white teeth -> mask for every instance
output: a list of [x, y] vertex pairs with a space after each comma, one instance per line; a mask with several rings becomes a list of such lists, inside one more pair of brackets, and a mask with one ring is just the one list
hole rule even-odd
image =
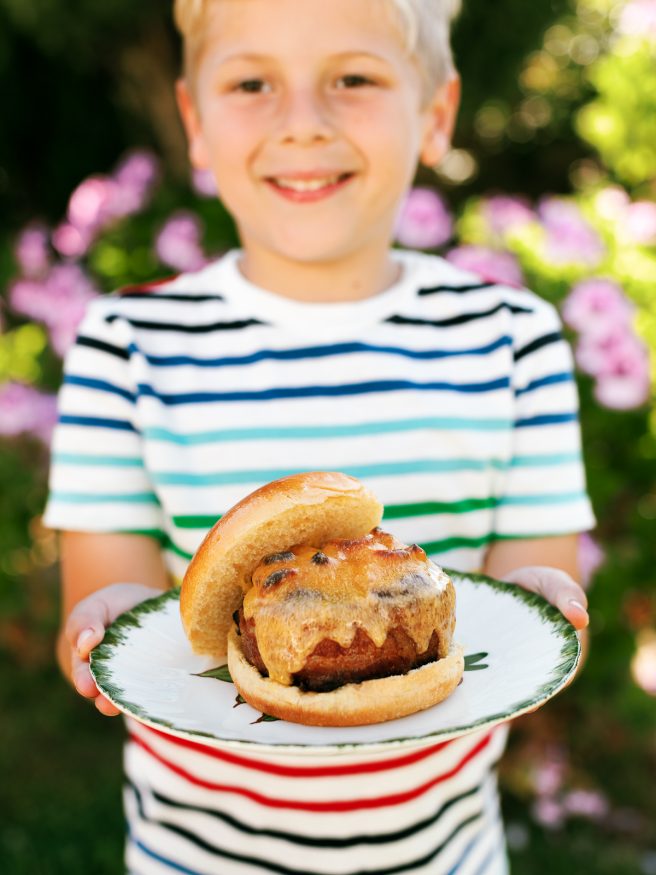
[[273, 181], [280, 187], [286, 188], [301, 192], [308, 191], [315, 191], [336, 183], [340, 180], [341, 176], [337, 175], [336, 176], [328, 177], [321, 179], [305, 180], [301, 180], [282, 178], [277, 178]]

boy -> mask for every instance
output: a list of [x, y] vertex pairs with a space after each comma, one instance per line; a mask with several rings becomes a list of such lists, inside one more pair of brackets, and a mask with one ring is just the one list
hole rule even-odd
[[[175, 13], [185, 40], [185, 75], [177, 90], [193, 165], [210, 169], [239, 231], [241, 246], [201, 271], [139, 293], [105, 297], [90, 308], [66, 365], [46, 521], [62, 531], [63, 627], [58, 653], [64, 673], [107, 716], [117, 712], [96, 689], [88, 671], [88, 655], [114, 617], [179, 578], [207, 528], [233, 503], [263, 483], [296, 470], [344, 470], [369, 484], [389, 510], [384, 526], [409, 544], [417, 540], [443, 565], [486, 572], [542, 593], [580, 630], [587, 624], [584, 593], [576, 583], [576, 533], [594, 525], [584, 488], [571, 361], [553, 308], [530, 293], [484, 283], [435, 257], [390, 249], [396, 215], [419, 162], [435, 166], [448, 149], [460, 93], [447, 42], [453, 2], [432, 0], [178, 0]], [[130, 721], [126, 752], [127, 870], [140, 873], [297, 873], [400, 872], [496, 875], [507, 871], [493, 768], [506, 740], [503, 728], [401, 756], [388, 753], [348, 761], [229, 756], [198, 746], [191, 750]]]

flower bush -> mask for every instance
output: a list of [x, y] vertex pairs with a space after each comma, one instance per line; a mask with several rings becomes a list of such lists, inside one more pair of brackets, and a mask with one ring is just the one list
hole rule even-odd
[[[656, 156], [656, 0], [578, 0], [545, 34], [542, 47], [528, 56], [519, 75], [524, 95], [516, 110], [485, 106], [477, 119], [482, 141], [497, 143], [506, 134], [525, 141], [546, 132], [557, 138], [571, 118], [589, 154], [573, 166], [571, 191], [529, 195], [499, 191], [463, 198], [423, 181], [411, 190], [400, 208], [395, 229], [395, 244], [435, 252], [488, 280], [534, 290], [558, 307], [575, 355], [588, 481], [599, 524], [597, 531], [579, 538], [579, 562], [592, 604], [591, 654], [581, 678], [548, 708], [520, 723], [501, 775], [508, 797], [509, 842], [526, 874], [543, 871], [523, 850], [541, 835], [552, 853], [573, 823], [584, 822], [637, 845], [648, 868], [656, 838], [645, 811], [656, 813], [643, 774], [656, 764], [654, 749], [656, 678], [656, 579], [654, 569], [654, 522], [656, 518]], [[38, 522], [46, 489], [47, 449], [55, 420], [55, 392], [61, 376], [61, 364], [89, 300], [118, 287], [197, 268], [238, 242], [235, 230], [209, 175], [194, 173], [184, 189], [169, 180], [157, 157], [145, 149], [124, 154], [112, 172], [88, 176], [72, 191], [62, 220], [50, 227], [43, 222], [31, 222], [13, 239], [11, 276], [0, 302], [0, 433], [4, 454], [0, 514], [15, 521], [0, 529], [0, 594], [11, 589], [17, 577], [52, 566], [57, 552]], [[9, 646], [20, 647], [25, 635], [0, 618]]]

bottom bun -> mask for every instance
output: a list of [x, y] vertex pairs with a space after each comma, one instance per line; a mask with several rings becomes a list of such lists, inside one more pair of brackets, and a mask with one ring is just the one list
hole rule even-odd
[[458, 686], [464, 670], [464, 659], [462, 646], [454, 642], [447, 656], [404, 674], [348, 684], [329, 692], [306, 692], [295, 686], [285, 686], [262, 675], [245, 657], [237, 629], [232, 628], [228, 640], [228, 666], [233, 681], [239, 693], [254, 708], [270, 716], [296, 723], [321, 726], [358, 726], [392, 720], [429, 708], [447, 698]]

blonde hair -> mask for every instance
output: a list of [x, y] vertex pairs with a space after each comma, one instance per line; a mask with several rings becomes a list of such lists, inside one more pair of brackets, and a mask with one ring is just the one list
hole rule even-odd
[[[426, 101], [436, 88], [447, 80], [454, 68], [450, 44], [450, 24], [459, 12], [462, 0], [382, 0], [402, 34], [407, 55], [416, 61], [423, 80], [423, 96]], [[203, 24], [208, 7], [217, 0], [174, 0], [174, 16], [176, 24], [184, 40], [184, 64], [186, 76], [192, 72], [197, 45], [200, 41]]]

